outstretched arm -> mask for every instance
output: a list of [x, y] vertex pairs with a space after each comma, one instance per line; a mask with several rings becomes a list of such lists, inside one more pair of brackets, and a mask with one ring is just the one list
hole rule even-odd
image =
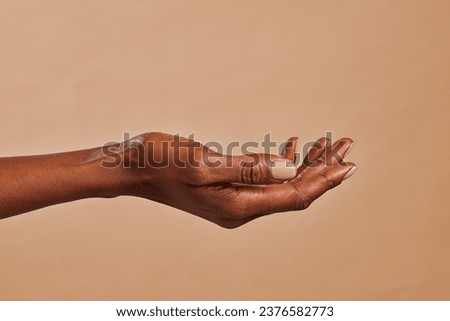
[[283, 156], [264, 154], [253, 154], [237, 156], [219, 154], [192, 140], [160, 133], [145, 133], [120, 144], [80, 151], [38, 156], [0, 158], [0, 219], [55, 204], [93, 197], [112, 197], [127, 195], [142, 197], [169, 205], [191, 213], [227, 228], [234, 228], [261, 216], [277, 212], [305, 209], [318, 197], [353, 174], [357, 167], [352, 163], [346, 163], [342, 160], [348, 154], [353, 143], [351, 139], [345, 138], [332, 144], [325, 138], [320, 138], [309, 151], [299, 168], [293, 165], [297, 138], [291, 138], [285, 148]]

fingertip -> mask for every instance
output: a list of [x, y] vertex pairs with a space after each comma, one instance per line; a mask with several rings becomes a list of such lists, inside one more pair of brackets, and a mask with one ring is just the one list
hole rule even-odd
[[285, 146], [284, 147], [282, 154], [283, 157], [288, 159], [291, 161], [295, 161], [295, 155], [297, 151], [298, 145], [298, 137], [290, 137], [287, 141]]
[[294, 137], [290, 137], [288, 140], [288, 141], [290, 144], [290, 146], [293, 152], [296, 153], [298, 150], [298, 142], [299, 138], [295, 136]]
[[352, 163], [348, 163], [347, 165], [349, 168], [345, 175], [344, 174], [343, 180], [345, 180], [349, 178], [355, 174], [357, 170], [358, 169], [356, 165]]
[[349, 154], [354, 145], [354, 143], [352, 139], [348, 138], [341, 138], [332, 144], [332, 146], [327, 149], [327, 153], [326, 160], [327, 158], [327, 163], [341, 163], [345, 157]]
[[314, 145], [322, 148], [325, 147], [331, 143], [331, 140], [329, 138], [325, 137], [322, 137], [318, 139]]

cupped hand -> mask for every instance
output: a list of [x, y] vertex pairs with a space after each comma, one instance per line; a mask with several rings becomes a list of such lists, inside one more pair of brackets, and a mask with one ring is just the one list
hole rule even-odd
[[124, 194], [139, 196], [166, 204], [201, 217], [226, 228], [236, 228], [254, 219], [271, 213], [302, 210], [308, 208], [316, 199], [327, 191], [339, 185], [345, 179], [351, 176], [356, 170], [355, 164], [343, 162], [353, 145], [353, 141], [349, 138], [340, 139], [333, 144], [325, 137], [321, 138], [311, 147], [300, 166], [294, 164], [298, 140], [295, 136], [289, 139], [281, 156], [267, 154], [225, 155], [216, 152], [197, 142], [182, 137], [159, 133], [146, 133], [123, 143], [121, 149], [127, 175], [134, 178]]

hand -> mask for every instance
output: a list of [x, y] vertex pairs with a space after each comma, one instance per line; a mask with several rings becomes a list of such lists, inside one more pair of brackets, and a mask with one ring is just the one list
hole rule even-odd
[[[301, 165], [297, 168], [292, 164], [295, 160], [295, 151], [298, 141], [296, 137], [289, 139], [282, 156], [263, 154], [253, 154], [237, 156], [219, 154], [196, 142], [185, 138], [159, 133], [147, 133], [134, 138], [109, 150], [109, 158], [104, 161], [103, 166], [108, 167], [114, 158], [114, 166], [125, 165], [121, 172], [128, 177], [130, 182], [121, 194], [138, 196], [166, 204], [194, 214], [226, 228], [235, 228], [261, 216], [277, 212], [302, 210], [308, 208], [315, 199], [336, 186], [355, 172], [356, 166], [352, 163], [346, 163], [342, 160], [349, 154], [353, 141], [349, 138], [343, 138], [333, 144], [326, 138], [320, 138], [309, 151]], [[120, 154], [120, 158], [114, 157]]]

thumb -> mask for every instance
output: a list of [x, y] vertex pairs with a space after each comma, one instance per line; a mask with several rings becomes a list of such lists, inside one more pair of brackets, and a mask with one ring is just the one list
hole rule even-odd
[[216, 182], [226, 182], [244, 184], [266, 184], [281, 183], [288, 180], [293, 179], [296, 175], [297, 170], [294, 162], [288, 159], [279, 156], [268, 154], [248, 154], [250, 155], [236, 156], [231, 156], [228, 163], [232, 166], [222, 166], [215, 170]]

